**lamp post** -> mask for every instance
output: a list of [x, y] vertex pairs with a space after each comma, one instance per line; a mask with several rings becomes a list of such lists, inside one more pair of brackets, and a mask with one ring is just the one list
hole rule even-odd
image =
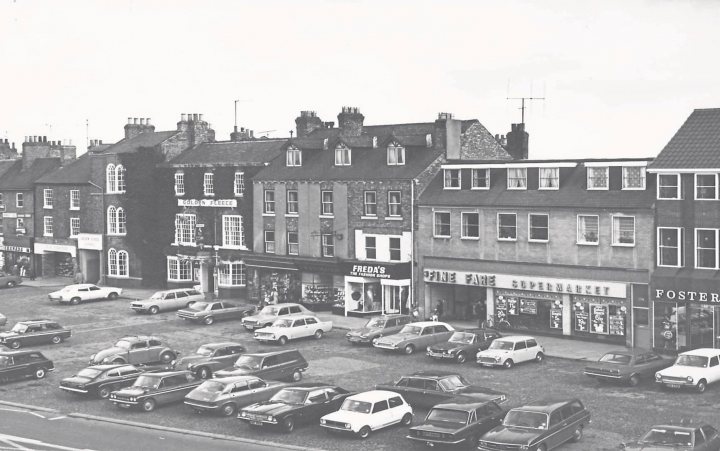
[[100, 190], [100, 193], [91, 193], [91, 195], [100, 196], [101, 202], [101, 208], [102, 226], [100, 232], [101, 236], [100, 265], [100, 271], [99, 284], [104, 284], [105, 280], [105, 260], [104, 256], [105, 250], [105, 229], [106, 215], [104, 205], [104, 197], [105, 193], [104, 188], [100, 186], [89, 180], [88, 179], [87, 183], [96, 188]]

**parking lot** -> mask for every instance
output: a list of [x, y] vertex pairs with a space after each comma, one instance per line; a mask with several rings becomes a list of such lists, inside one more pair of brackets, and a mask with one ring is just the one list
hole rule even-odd
[[[251, 350], [278, 348], [274, 345], [260, 345], [236, 322], [219, 322], [209, 327], [183, 322], [172, 312], [149, 316], [136, 314], [129, 309], [129, 299], [103, 301], [73, 306], [50, 303], [47, 299], [48, 288], [21, 286], [0, 291], [0, 312], [8, 317], [8, 329], [18, 320], [44, 318], [53, 319], [72, 329], [73, 336], [63, 344], [37, 347], [56, 364], [56, 371], [44, 380], [29, 380], [0, 386], [0, 400], [53, 408], [67, 413], [76, 412], [128, 420], [333, 450], [392, 450], [420, 448], [405, 438], [408, 428], [394, 427], [374, 434], [365, 441], [326, 434], [319, 426], [301, 427], [291, 434], [252, 430], [235, 419], [198, 415], [182, 404], [162, 407], [150, 413], [117, 409], [107, 401], [83, 398], [57, 389], [60, 379], [69, 376], [86, 365], [91, 354], [114, 343], [121, 336], [137, 334], [153, 334], [184, 354], [192, 353], [202, 343], [231, 340], [243, 343]], [[529, 363], [509, 370], [483, 369], [472, 363], [461, 365], [433, 362], [421, 354], [408, 356], [385, 353], [371, 348], [351, 346], [344, 340], [344, 330], [334, 330], [321, 340], [303, 340], [287, 345], [297, 347], [310, 363], [304, 379], [332, 383], [352, 391], [363, 391], [408, 373], [425, 369], [456, 370], [473, 383], [509, 393], [508, 406], [515, 406], [527, 401], [549, 397], [579, 397], [593, 414], [592, 422], [582, 443], [563, 446], [562, 450], [593, 450], [616, 449], [619, 442], [637, 437], [652, 425], [680, 419], [702, 420], [718, 426], [717, 413], [720, 408], [720, 386], [711, 386], [705, 394], [662, 391], [652, 383], [645, 382], [636, 388], [601, 384], [582, 375], [583, 362], [549, 358], [543, 364]], [[419, 423], [426, 412], [417, 411], [414, 423]]]

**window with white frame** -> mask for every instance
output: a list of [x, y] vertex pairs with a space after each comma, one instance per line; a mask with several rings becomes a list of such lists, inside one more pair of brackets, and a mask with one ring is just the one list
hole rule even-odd
[[681, 199], [680, 190], [680, 174], [657, 174], [657, 199]]
[[116, 175], [115, 180], [116, 178], [116, 192], [120, 193], [124, 193], [126, 190], [125, 173], [125, 169], [123, 165], [117, 165], [115, 171]]
[[187, 245], [194, 246], [196, 243], [196, 214], [176, 214], [175, 223], [175, 243], [181, 245]]
[[214, 174], [211, 172], [205, 172], [203, 178], [203, 191], [205, 196], [214, 196]]
[[16, 221], [16, 234], [20, 235], [24, 235], [26, 232], [25, 226], [25, 222], [24, 218], [17, 218]]
[[555, 190], [559, 189], [559, 168], [539, 168], [539, 189], [546, 190]]
[[129, 260], [127, 251], [122, 250], [118, 251], [112, 248], [108, 250], [108, 275], [118, 277], [126, 277], [129, 275], [128, 268], [129, 264]]
[[235, 247], [237, 248], [245, 246], [244, 237], [244, 229], [241, 215], [222, 215], [223, 231], [223, 247]]
[[389, 261], [401, 261], [401, 242], [400, 238], [394, 237], [389, 237]]
[[299, 213], [299, 208], [298, 191], [293, 189], [291, 190], [287, 190], [286, 195], [286, 213], [296, 215]]
[[405, 165], [405, 148], [396, 143], [389, 145], [387, 151], [387, 165]]
[[401, 191], [388, 191], [388, 217], [399, 217], [402, 215], [401, 204]]
[[373, 217], [377, 217], [376, 191], [364, 191], [364, 216]]
[[2, 193], [0, 193], [0, 210], [4, 210], [5, 209], [4, 198]]
[[365, 253], [366, 259], [371, 260], [377, 260], [377, 240], [375, 236], [365, 236]]
[[444, 169], [443, 173], [444, 175], [444, 189], [461, 189], [461, 169]]
[[119, 207], [117, 209], [117, 232], [119, 235], [123, 235], [127, 233], [126, 226], [126, 217], [124, 209], [125, 208]]
[[43, 208], [48, 209], [52, 209], [53, 207], [53, 189], [44, 189], [43, 192]]
[[70, 219], [70, 237], [77, 237], [80, 231], [80, 218], [78, 217], [73, 217], [71, 218]]
[[332, 216], [334, 212], [333, 203], [333, 191], [321, 191], [321, 215], [326, 216]]
[[629, 166], [631, 167], [624, 166], [622, 169], [623, 181], [622, 185], [622, 189], [645, 189], [646, 176], [645, 173], [646, 170], [645, 167], [635, 166]]
[[24, 194], [22, 193], [16, 193], [16, 208], [23, 208], [24, 206]]
[[471, 173], [472, 184], [471, 189], [490, 189], [490, 169], [472, 169]]
[[674, 267], [678, 267], [682, 266], [682, 228], [659, 227], [657, 230], [657, 266]]
[[169, 281], [192, 281], [192, 262], [188, 259], [183, 259], [173, 256], [167, 256], [167, 272]]
[[351, 149], [344, 145], [340, 144], [339, 146], [335, 148], [335, 166], [347, 166], [351, 165]]
[[609, 167], [587, 167], [587, 190], [605, 190], [609, 189]]
[[595, 215], [578, 215], [577, 220], [577, 244], [592, 245], [597, 245], [599, 242], [599, 216]]
[[532, 213], [528, 215], [528, 223], [529, 231], [528, 240], [534, 242], [549, 242], [549, 214], [538, 214]]
[[275, 194], [274, 190], [270, 189], [264, 189], [264, 197], [263, 214], [275, 214]]
[[287, 233], [287, 247], [288, 255], [299, 255], [299, 236], [297, 231], [291, 231]]
[[507, 168], [507, 188], [511, 190], [522, 190], [527, 189], [527, 168]]
[[513, 241], [517, 239], [517, 217], [515, 213], [498, 213], [497, 218], [497, 240], [504, 240]]
[[244, 262], [240, 261], [241, 262], [228, 262], [220, 265], [219, 268], [218, 284], [221, 286], [246, 286], [246, 268]]
[[275, 230], [264, 230], [264, 245], [265, 253], [275, 253]]
[[446, 238], [450, 238], [450, 212], [434, 212], [434, 226], [433, 224], [434, 237]]
[[80, 199], [79, 190], [70, 190], [70, 205], [69, 209], [72, 210], [79, 210], [80, 208]]
[[695, 228], [695, 240], [696, 256], [695, 267], [701, 269], [718, 269], [718, 229], [707, 229]]
[[236, 171], [234, 175], [234, 180], [233, 185], [234, 191], [234, 195], [238, 197], [243, 197], [245, 188], [244, 177], [244, 172], [240, 171]]
[[479, 213], [475, 212], [461, 212], [461, 238], [466, 239], [479, 239]]
[[718, 197], [718, 178], [717, 174], [695, 174], [695, 200], [716, 200]]
[[287, 149], [286, 154], [286, 166], [291, 167], [297, 167], [302, 166], [302, 154], [300, 149], [296, 147], [292, 146]]
[[334, 257], [334, 234], [321, 234], [321, 251], [323, 257]]
[[612, 244], [615, 246], [635, 246], [635, 217], [629, 216], [612, 216]]
[[111, 248], [108, 251], [108, 255], [107, 259], [108, 265], [108, 275], [113, 275], [117, 273], [117, 252], [115, 249]]
[[175, 183], [174, 185], [175, 193], [177, 196], [181, 196], [185, 194], [184, 176], [184, 172], [178, 172], [174, 174], [174, 179]]
[[115, 235], [118, 233], [117, 222], [117, 211], [116, 207], [111, 205], [107, 210], [107, 220], [106, 218], [108, 232], [106, 232], [110, 235]]
[[44, 222], [43, 220], [44, 226], [44, 230], [43, 235], [46, 237], [52, 237], [53, 235], [53, 217], [51, 216], [44, 216]]
[[116, 178], [115, 165], [111, 163], [106, 166], [106, 192], [111, 193], [116, 192]]

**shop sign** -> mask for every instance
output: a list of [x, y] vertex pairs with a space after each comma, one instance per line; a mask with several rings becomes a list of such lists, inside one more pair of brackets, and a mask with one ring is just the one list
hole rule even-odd
[[78, 245], [78, 249], [97, 250], [102, 250], [102, 235], [98, 234], [83, 233], [79, 233], [77, 237]]
[[660, 301], [666, 301], [675, 302], [679, 301], [707, 303], [720, 303], [720, 294], [715, 292], [697, 291], [665, 289], [655, 289], [655, 300]]
[[3, 213], [2, 216], [4, 218], [16, 218], [18, 217], [17, 213], [13, 212], [5, 212], [7, 213]]
[[237, 207], [237, 199], [178, 199], [178, 206], [183, 207], [204, 207], [227, 208], [233, 208]]
[[23, 253], [27, 253], [27, 254], [31, 253], [31, 249], [26, 247], [17, 246], [11, 245], [1, 245], [0, 247], [0, 251], [12, 252]]
[[410, 263], [394, 264], [372, 264], [365, 262], [359, 262], [355, 263], [346, 263], [344, 274], [351, 276], [384, 279], [389, 279], [398, 280], [410, 278]]
[[69, 253], [72, 257], [76, 257], [76, 247], [74, 246], [56, 244], [44, 243], [35, 243], [34, 254], [43, 254], [47, 252]]

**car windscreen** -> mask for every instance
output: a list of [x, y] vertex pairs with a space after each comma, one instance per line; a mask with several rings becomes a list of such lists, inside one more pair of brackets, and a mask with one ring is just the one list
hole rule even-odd
[[418, 326], [409, 325], [405, 325], [401, 331], [399, 332], [402, 334], [407, 334], [418, 335], [422, 332], [422, 327]]
[[367, 402], [350, 399], [346, 399], [343, 403], [340, 410], [362, 413], [366, 414], [371, 412], [372, 405], [370, 402]]
[[149, 299], [163, 299], [164, 295], [164, 292], [160, 291], [159, 292], [155, 292]]
[[283, 389], [271, 397], [271, 401], [287, 403], [288, 404], [303, 404], [308, 391], [303, 390]]
[[290, 327], [292, 326], [293, 320], [291, 319], [278, 319], [271, 325], [274, 327], [279, 327], [283, 328]]
[[461, 376], [457, 375], [452, 375], [447, 377], [440, 380], [439, 383], [442, 388], [446, 391], [451, 391], [464, 388], [471, 385]]
[[465, 332], [456, 332], [450, 337], [449, 342], [453, 343], [464, 344], [471, 344], [474, 338], [474, 334]]
[[700, 367], [706, 367], [708, 362], [708, 357], [695, 355], [679, 355], [676, 360], [675, 365], [681, 366]]
[[259, 313], [259, 314], [264, 315], [269, 315], [273, 316], [277, 315], [279, 308], [275, 306], [265, 306]]
[[209, 380], [202, 383], [197, 389], [197, 390], [209, 393], [217, 393], [221, 392], [225, 389], [226, 385], [222, 383], [213, 380]]
[[518, 410], [510, 410], [507, 414], [502, 424], [508, 427], [515, 427], [535, 429], [546, 429], [547, 425], [547, 414], [540, 412], [534, 412]]
[[601, 362], [617, 364], [626, 365], [630, 364], [631, 360], [631, 356], [626, 354], [611, 353], [607, 353], [601, 357], [599, 361]]
[[213, 350], [205, 346], [201, 346], [197, 349], [196, 354], [198, 355], [207, 357], [212, 356]]
[[425, 421], [434, 421], [451, 423], [462, 424], [462, 425], [467, 424], [468, 418], [468, 412], [459, 410], [445, 409], [441, 408], [433, 408], [429, 413]]
[[251, 356], [240, 356], [236, 361], [234, 365], [236, 368], [259, 369], [262, 361], [261, 357]]
[[206, 302], [195, 302], [190, 305], [191, 310], [192, 309], [198, 311], [202, 311], [206, 309], [208, 305], [208, 303]]
[[489, 347], [489, 349], [509, 350], [513, 350], [514, 346], [514, 343], [509, 341], [497, 340], [497, 339], [493, 341]]
[[13, 332], [20, 333], [24, 333], [27, 331], [28, 327], [27, 325], [23, 324], [15, 324], [11, 330]]
[[672, 430], [660, 428], [653, 428], [640, 440], [640, 444], [671, 446], [669, 445], [686, 446], [692, 446], [692, 434], [688, 431]]
[[368, 321], [365, 326], [367, 328], [383, 328], [385, 324], [386, 320], [382, 318], [373, 318]]
[[118, 340], [120, 341], [116, 342], [114, 346], [117, 347], [125, 349], [129, 349], [131, 348], [131, 344], [129, 341], [125, 340]]
[[80, 370], [77, 374], [77, 376], [82, 377], [90, 378], [94, 378], [101, 374], [102, 372], [103, 371], [97, 369], [91, 368], [87, 368]]
[[133, 386], [137, 387], [152, 388], [158, 388], [161, 379], [157, 377], [146, 375], [140, 375], [133, 385]]

